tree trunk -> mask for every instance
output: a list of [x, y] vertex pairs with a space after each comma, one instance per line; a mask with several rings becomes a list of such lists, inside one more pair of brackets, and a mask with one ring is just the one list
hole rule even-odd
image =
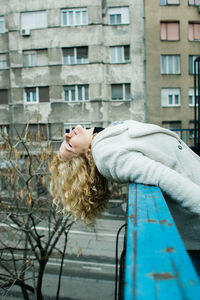
[[42, 293], [42, 289], [43, 277], [45, 268], [47, 261], [48, 260], [41, 260], [39, 263], [39, 270], [38, 274], [37, 287], [37, 298], [38, 300], [42, 300], [44, 299]]
[[25, 300], [29, 300], [29, 296], [27, 291], [26, 288], [25, 289], [22, 285], [21, 287], [22, 292], [24, 299]]
[[61, 263], [60, 268], [59, 277], [57, 291], [56, 300], [59, 300], [59, 296], [61, 283], [61, 279], [63, 268], [65, 253], [67, 245], [67, 241], [68, 233], [70, 231], [66, 232], [65, 233], [65, 238], [64, 247], [62, 255]]

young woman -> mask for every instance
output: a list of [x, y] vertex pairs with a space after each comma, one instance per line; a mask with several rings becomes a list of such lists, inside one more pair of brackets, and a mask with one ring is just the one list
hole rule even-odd
[[200, 159], [174, 132], [155, 125], [129, 120], [109, 127], [96, 134], [94, 128], [87, 130], [79, 126], [66, 135], [58, 154], [52, 163], [51, 170], [52, 176], [50, 189], [56, 205], [64, 211], [69, 211], [73, 213], [76, 218], [81, 218], [87, 223], [105, 208], [106, 202], [109, 196], [107, 181], [115, 181], [123, 183], [133, 182], [159, 186], [167, 198], [168, 204], [177, 225], [185, 242], [190, 249], [199, 249], [200, 235]]

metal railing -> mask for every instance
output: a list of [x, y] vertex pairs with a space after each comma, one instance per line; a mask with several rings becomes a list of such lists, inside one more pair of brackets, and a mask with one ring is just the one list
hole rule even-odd
[[131, 183], [129, 186], [129, 193], [127, 223], [126, 242], [125, 276], [124, 287], [124, 296], [117, 299], [130, 300], [169, 300], [173, 299], [180, 300], [196, 300], [200, 299], [200, 282], [197, 274], [181, 239], [161, 191], [157, 186], [148, 186], [141, 184], [135, 184]]

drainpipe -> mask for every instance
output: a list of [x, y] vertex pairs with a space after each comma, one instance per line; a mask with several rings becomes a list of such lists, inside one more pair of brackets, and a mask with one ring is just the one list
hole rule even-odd
[[8, 49], [9, 67], [9, 86], [8, 91], [9, 91], [8, 95], [8, 99], [9, 115], [9, 134], [13, 139], [14, 134], [13, 125], [14, 121], [13, 112], [13, 101], [12, 84], [12, 78], [11, 74], [12, 70], [11, 65], [11, 58], [10, 51], [11, 53], [10, 45], [10, 41], [11, 37], [10, 32], [10, 28], [8, 28], [8, 33], [7, 31], [8, 39]]
[[147, 95], [146, 97], [147, 92], [146, 91], [146, 38], [145, 23], [146, 19], [145, 21], [145, 0], [143, 0], [143, 45], [144, 49], [143, 47], [144, 53], [144, 122], [147, 122], [147, 105], [146, 101]]

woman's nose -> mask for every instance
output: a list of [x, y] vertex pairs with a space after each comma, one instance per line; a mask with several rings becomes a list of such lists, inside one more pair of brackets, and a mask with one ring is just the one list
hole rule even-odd
[[66, 133], [65, 136], [65, 141], [68, 142], [70, 141], [71, 135], [68, 133]]
[[65, 136], [67, 138], [71, 138], [71, 133], [66, 133]]

